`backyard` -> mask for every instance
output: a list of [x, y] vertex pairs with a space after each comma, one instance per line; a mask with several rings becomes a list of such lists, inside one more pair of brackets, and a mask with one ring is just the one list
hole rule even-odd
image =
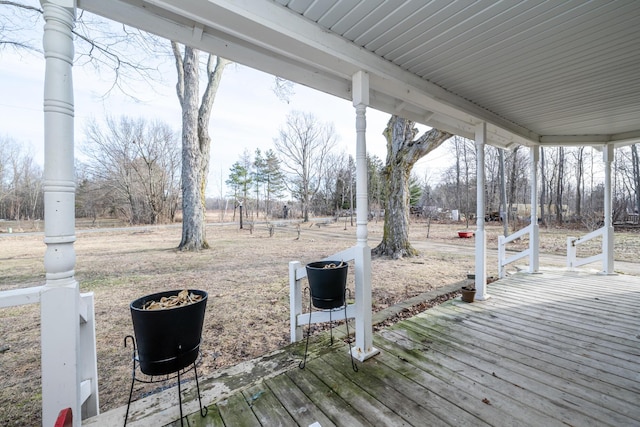
[[[289, 300], [288, 261], [297, 260], [304, 264], [323, 258], [355, 244], [355, 229], [346, 218], [335, 222], [273, 223], [273, 236], [264, 222], [240, 230], [236, 224], [209, 223], [206, 236], [213, 249], [196, 253], [183, 253], [175, 250], [180, 238], [180, 225], [151, 227], [78, 229], [75, 246], [77, 261], [75, 272], [82, 292], [94, 291], [101, 412], [126, 404], [131, 377], [131, 350], [123, 345], [125, 336], [133, 333], [128, 303], [143, 295], [168, 290], [188, 288], [206, 290], [209, 295], [202, 340], [202, 362], [198, 370], [203, 376], [215, 369], [255, 357], [285, 345], [289, 342]], [[466, 227], [460, 223], [432, 223], [413, 221], [410, 232], [411, 241], [420, 252], [418, 257], [400, 260], [374, 258], [372, 264], [373, 311], [377, 311], [425, 292], [462, 281], [474, 270], [473, 255], [474, 238], [460, 239], [456, 231]], [[3, 386], [0, 392], [0, 424], [5, 425], [40, 425], [40, 380], [39, 305], [29, 305], [0, 310], [0, 376]], [[45, 249], [42, 233], [15, 233], [32, 231], [38, 224], [12, 224], [12, 234], [7, 233], [8, 225], [0, 223], [0, 291], [44, 284], [43, 258]], [[588, 230], [541, 228], [541, 252], [561, 255], [566, 252], [566, 235], [584, 235]], [[635, 231], [616, 231], [616, 260], [635, 262], [640, 251], [640, 239]], [[500, 223], [490, 223], [487, 227], [489, 249], [496, 249], [498, 236], [503, 231]], [[382, 238], [382, 222], [369, 223], [369, 246], [374, 247]], [[496, 251], [490, 251], [487, 264], [489, 277], [497, 274]], [[587, 255], [597, 249], [597, 243], [580, 255]], [[349, 275], [349, 287], [353, 288], [353, 271]], [[115, 224], [98, 222], [96, 228]], [[527, 241], [513, 245], [524, 247]], [[91, 225], [78, 222], [78, 227]]]

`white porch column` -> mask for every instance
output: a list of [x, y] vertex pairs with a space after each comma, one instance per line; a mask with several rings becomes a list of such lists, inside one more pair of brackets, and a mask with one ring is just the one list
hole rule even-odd
[[605, 175], [604, 192], [604, 233], [602, 238], [603, 270], [603, 274], [614, 274], [614, 233], [612, 207], [612, 203], [613, 197], [612, 193], [611, 164], [614, 159], [614, 150], [613, 145], [605, 145], [603, 152], [603, 156]]
[[485, 300], [489, 298], [486, 288], [486, 249], [485, 212], [485, 198], [484, 194], [485, 180], [485, 161], [486, 123], [482, 122], [476, 126], [475, 133], [475, 138], [477, 154], [477, 227], [475, 234], [475, 283], [476, 293], [475, 300]]
[[356, 231], [357, 243], [355, 248], [355, 302], [356, 306], [355, 325], [355, 356], [358, 360], [363, 361], [377, 354], [378, 350], [372, 347], [373, 330], [372, 325], [371, 266], [371, 250], [368, 246], [368, 232], [367, 228], [368, 218], [368, 180], [366, 154], [366, 108], [369, 102], [369, 77], [366, 72], [360, 71], [352, 75], [352, 88], [353, 104], [356, 110], [356, 222], [357, 226]]
[[41, 335], [43, 426], [53, 426], [60, 410], [71, 407], [73, 412], [73, 426], [81, 426], [81, 400], [79, 358], [79, 287], [74, 277], [75, 257], [74, 244], [75, 214], [74, 144], [74, 109], [72, 75], [74, 48], [71, 31], [74, 25], [75, 7], [73, 0], [41, 0], [45, 21], [43, 43], [46, 66], [44, 94], [45, 163], [44, 167], [45, 243], [47, 247], [44, 258], [46, 281], [41, 297]]
[[530, 147], [531, 171], [530, 175], [531, 185], [531, 213], [530, 217], [531, 221], [530, 241], [529, 244], [530, 246], [529, 273], [537, 273], [539, 270], [539, 229], [537, 211], [538, 203], [539, 205], [537, 188], [539, 159], [540, 153], [540, 149], [538, 145]]

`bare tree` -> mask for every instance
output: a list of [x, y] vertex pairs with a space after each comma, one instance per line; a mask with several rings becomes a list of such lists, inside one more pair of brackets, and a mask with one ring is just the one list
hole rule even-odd
[[272, 149], [268, 149], [265, 154], [264, 168], [261, 174], [263, 178], [263, 190], [265, 205], [265, 214], [269, 216], [273, 216], [272, 207], [272, 201], [280, 197], [284, 188], [284, 176], [281, 170], [280, 161], [275, 153]]
[[306, 223], [309, 219], [310, 201], [319, 189], [325, 169], [325, 160], [330, 152], [335, 146], [337, 142], [337, 137], [333, 125], [320, 123], [313, 114], [294, 111], [287, 115], [285, 124], [280, 130], [278, 138], [274, 139], [275, 150], [279, 153], [282, 166], [289, 176], [287, 185], [289, 189], [302, 204], [303, 219]]
[[42, 179], [42, 169], [36, 164], [32, 154], [22, 145], [8, 137], [0, 137], [0, 218], [7, 218], [16, 220], [27, 219], [39, 219], [43, 218]]
[[[84, 11], [79, 10], [72, 33], [74, 34], [75, 66], [89, 67], [98, 71], [105, 81], [110, 82], [110, 86], [102, 96], [107, 97], [114, 89], [134, 99], [138, 99], [137, 94], [141, 93], [141, 84], [151, 88], [154, 83], [162, 82], [162, 72], [158, 66], [159, 57], [157, 50], [159, 39], [139, 30], [113, 22]], [[30, 0], [0, 0], [0, 52], [8, 49], [42, 55], [42, 45], [43, 11], [38, 1]]]
[[[210, 143], [208, 128], [212, 104], [227, 60], [210, 55], [207, 62], [207, 86], [199, 103], [199, 70], [198, 51], [185, 47], [183, 56], [177, 43], [172, 43], [172, 52], [178, 72], [177, 90], [182, 109], [183, 133], [183, 232], [179, 249], [184, 250], [199, 250], [207, 247], [204, 224], [205, 218], [205, 192], [209, 165]], [[164, 41], [141, 31], [108, 21], [81, 11], [76, 20], [75, 34], [76, 64], [93, 67], [113, 83], [104, 96], [116, 89], [133, 98], [140, 92], [139, 87], [141, 83], [151, 85], [162, 80], [162, 71], [159, 62], [165, 59], [169, 53]], [[6, 16], [0, 13], [0, 48], [9, 46], [30, 51], [40, 52], [40, 36], [28, 41], [23, 38], [24, 29], [43, 28], [40, 21], [43, 12], [37, 3], [28, 0], [14, 1], [1, 0], [0, 5], [10, 12]], [[282, 83], [282, 93], [288, 86]]]
[[[173, 220], [179, 197], [179, 179], [180, 161], [176, 135], [168, 125], [158, 122], [149, 123], [142, 119], [123, 117], [116, 119], [107, 116], [105, 129], [94, 120], [88, 122], [85, 129], [86, 141], [82, 149], [89, 159], [86, 165], [86, 174], [79, 188], [94, 192], [92, 204], [96, 205], [96, 195], [99, 194], [109, 200], [103, 203], [111, 206], [131, 223], [157, 223]], [[80, 200], [91, 198], [80, 194]], [[87, 207], [88, 213], [96, 207]]]
[[436, 129], [431, 129], [418, 138], [414, 139], [418, 133], [414, 122], [397, 116], [393, 115], [383, 133], [387, 141], [387, 158], [384, 173], [384, 177], [388, 196], [388, 200], [385, 212], [384, 232], [382, 242], [371, 252], [376, 254], [399, 258], [406, 256], [413, 256], [418, 253], [411, 245], [408, 238], [409, 206], [410, 195], [409, 188], [409, 181], [414, 163], [439, 146], [453, 135]]
[[171, 42], [175, 60], [178, 77], [176, 88], [182, 111], [182, 238], [178, 248], [183, 251], [195, 251], [210, 248], [206, 238], [205, 218], [206, 208], [206, 189], [210, 160], [211, 138], [209, 134], [209, 125], [213, 103], [225, 68], [229, 61], [218, 56], [208, 55], [206, 66], [206, 87], [200, 99], [199, 87], [200, 77], [199, 50], [184, 46], [184, 53], [177, 42]]

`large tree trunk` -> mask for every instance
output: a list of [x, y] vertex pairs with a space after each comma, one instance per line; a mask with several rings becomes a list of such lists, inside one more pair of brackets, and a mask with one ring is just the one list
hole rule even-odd
[[206, 190], [210, 159], [210, 150], [211, 140], [208, 129], [212, 107], [227, 60], [209, 55], [207, 63], [207, 86], [199, 104], [199, 68], [198, 51], [189, 47], [185, 47], [183, 60], [178, 44], [171, 42], [178, 74], [177, 93], [181, 104], [182, 112], [182, 208], [183, 215], [182, 226], [182, 238], [178, 249], [184, 251], [196, 251], [210, 248], [206, 238]]
[[453, 135], [436, 129], [429, 130], [416, 140], [414, 138], [418, 132], [414, 122], [394, 115], [390, 120], [387, 127], [383, 133], [387, 140], [387, 159], [384, 171], [384, 178], [388, 196], [388, 200], [385, 212], [384, 232], [382, 242], [371, 252], [378, 255], [385, 255], [397, 259], [407, 256], [414, 256], [418, 253], [411, 245], [408, 238], [410, 192], [409, 191], [409, 180], [412, 168], [415, 162], [439, 146]]
[[205, 214], [204, 207], [201, 201], [201, 194], [203, 183], [200, 171], [202, 167], [202, 152], [200, 146], [198, 132], [198, 102], [199, 92], [198, 51], [186, 46], [182, 67], [183, 85], [181, 101], [182, 113], [182, 210], [183, 214], [182, 225], [182, 239], [178, 249], [190, 251], [210, 248], [206, 240], [204, 222]]

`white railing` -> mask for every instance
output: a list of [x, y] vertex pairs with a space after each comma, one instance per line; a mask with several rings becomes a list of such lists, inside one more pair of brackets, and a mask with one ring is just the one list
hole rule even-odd
[[[80, 386], [82, 411], [81, 418], [83, 419], [99, 414], [97, 359], [96, 352], [94, 294], [90, 292], [80, 294], [79, 309], [80, 313], [79, 324], [80, 341], [79, 356], [81, 376], [82, 380]], [[41, 292], [45, 289], [45, 285], [6, 291], [0, 291], [0, 308], [5, 308], [30, 304], [40, 303]], [[41, 319], [41, 322], [54, 320], [52, 319]]]
[[531, 255], [532, 250], [531, 245], [526, 249], [508, 258], [506, 256], [506, 245], [511, 242], [529, 233], [529, 241], [531, 241], [531, 234], [533, 231], [533, 226], [531, 223], [530, 225], [512, 234], [507, 237], [503, 236], [498, 236], [498, 274], [499, 278], [504, 278], [506, 273], [505, 267], [512, 262]]
[[577, 257], [577, 246], [588, 241], [598, 237], [604, 236], [607, 229], [606, 226], [587, 234], [584, 236], [579, 238], [573, 237], [567, 237], [567, 266], [570, 270], [586, 264], [601, 261], [604, 266], [605, 258], [605, 254], [604, 250], [598, 254], [590, 257], [579, 259]]
[[[302, 313], [303, 308], [302, 303], [303, 298], [302, 291], [302, 279], [307, 276], [306, 269], [299, 261], [290, 261], [289, 266], [290, 296], [290, 322], [291, 332], [290, 339], [292, 343], [301, 340], [303, 337], [302, 327], [311, 323], [321, 323], [340, 318], [332, 314], [335, 312], [344, 313], [344, 309], [340, 308], [329, 310], [314, 311], [309, 313]], [[348, 262], [355, 259], [355, 252], [353, 247], [322, 259], [325, 260], [338, 260]], [[346, 309], [346, 318], [355, 318], [355, 304], [347, 304]]]

